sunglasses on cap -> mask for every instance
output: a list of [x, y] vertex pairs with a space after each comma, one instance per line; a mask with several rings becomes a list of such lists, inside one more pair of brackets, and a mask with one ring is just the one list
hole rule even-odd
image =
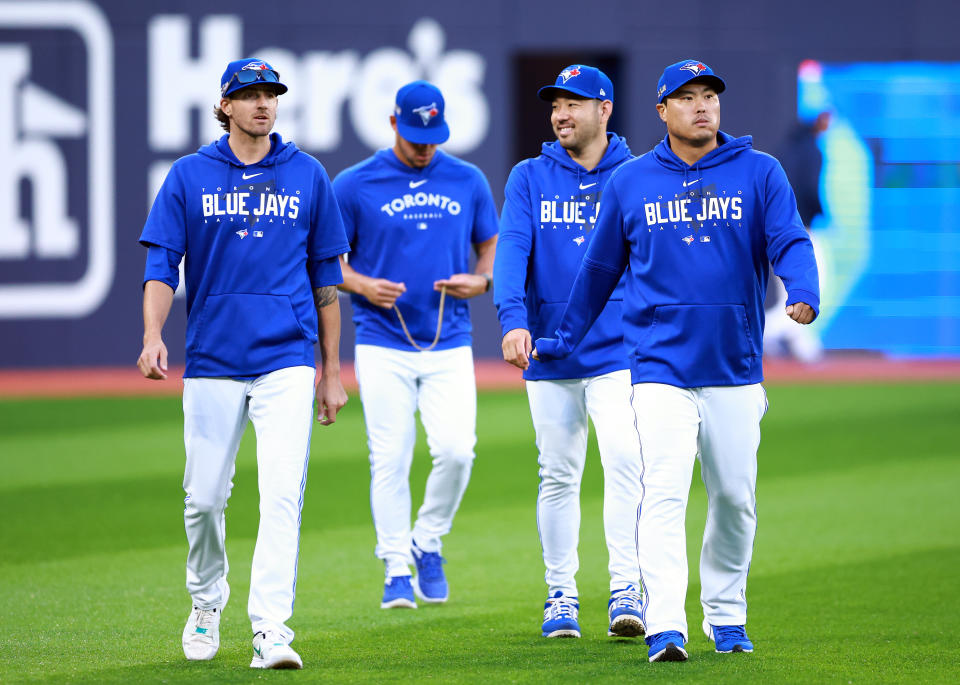
[[234, 81], [240, 84], [245, 85], [261, 81], [271, 83], [275, 83], [279, 82], [279, 77], [277, 71], [266, 69], [243, 69], [234, 73], [226, 84], [222, 87], [221, 92], [225, 93], [229, 91]]

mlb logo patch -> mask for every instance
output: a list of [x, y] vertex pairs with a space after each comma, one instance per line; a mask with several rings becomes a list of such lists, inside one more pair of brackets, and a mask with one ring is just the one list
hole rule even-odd
[[706, 236], [701, 236], [700, 241], [702, 243], [707, 243], [711, 242], [711, 238], [712, 237], [704, 235]]

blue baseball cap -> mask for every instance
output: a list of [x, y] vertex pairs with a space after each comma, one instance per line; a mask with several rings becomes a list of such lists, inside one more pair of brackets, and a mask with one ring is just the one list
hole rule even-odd
[[658, 104], [682, 86], [694, 80], [708, 84], [718, 93], [725, 91], [725, 83], [719, 76], [715, 75], [711, 68], [698, 60], [687, 59], [675, 63], [665, 68], [658, 82], [657, 91]]
[[449, 128], [444, 119], [445, 102], [440, 90], [434, 85], [419, 79], [402, 87], [397, 92], [394, 111], [398, 132], [403, 139], [415, 144], [437, 144], [445, 142], [449, 137]]
[[279, 73], [266, 61], [255, 58], [246, 58], [229, 62], [221, 78], [221, 97], [228, 97], [235, 92], [246, 87], [259, 84], [266, 84], [272, 86], [278, 96], [288, 91], [288, 87], [279, 81]]
[[579, 65], [570, 65], [560, 72], [554, 85], [542, 87], [538, 91], [538, 98], [548, 101], [552, 101], [556, 97], [571, 93], [586, 98], [613, 101], [613, 86], [609, 78], [600, 70], [594, 67]]

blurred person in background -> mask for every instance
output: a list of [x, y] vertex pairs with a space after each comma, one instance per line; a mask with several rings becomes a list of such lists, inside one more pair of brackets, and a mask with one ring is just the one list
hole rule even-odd
[[[817, 139], [829, 128], [831, 116], [830, 111], [819, 111], [811, 119], [799, 119], [776, 154], [794, 191], [798, 212], [805, 227], [810, 231], [815, 219], [824, 213], [820, 192], [824, 158]], [[823, 358], [823, 346], [816, 332], [808, 326], [799, 325], [783, 312], [786, 302], [787, 293], [781, 280], [771, 272], [765, 307], [764, 352], [770, 356], [791, 356], [800, 361], [808, 363], [817, 362]]]

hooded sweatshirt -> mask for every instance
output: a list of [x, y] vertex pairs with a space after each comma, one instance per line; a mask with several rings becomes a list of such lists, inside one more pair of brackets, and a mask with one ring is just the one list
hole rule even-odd
[[[610, 132], [607, 148], [599, 164], [589, 171], [575, 161], [557, 141], [543, 144], [541, 156], [523, 161], [514, 167], [507, 181], [494, 269], [494, 298], [503, 334], [518, 328], [529, 330], [533, 338], [552, 334], [559, 322], [577, 272], [595, 233], [594, 226], [606, 183], [614, 170], [633, 157], [624, 138]], [[623, 346], [622, 312], [623, 282], [617, 286], [590, 329], [570, 357], [548, 361], [532, 360], [523, 377], [528, 380], [584, 378], [629, 368]]]
[[[455, 273], [469, 273], [471, 245], [485, 242], [497, 234], [497, 213], [487, 180], [477, 167], [438, 150], [425, 168], [413, 168], [401, 162], [389, 147], [338, 174], [333, 182], [351, 248], [350, 266], [363, 275], [405, 283], [406, 291], [395, 301], [412, 337], [420, 346], [428, 346], [436, 335], [441, 294], [432, 287], [436, 280], [448, 278]], [[357, 344], [366, 344], [413, 352], [396, 312], [375, 305], [360, 294], [351, 293]], [[435, 349], [443, 350], [472, 344], [468, 300], [445, 296], [440, 338]]]
[[718, 147], [690, 166], [676, 156], [669, 146], [669, 135], [652, 151], [620, 167], [608, 183], [596, 230], [555, 337], [536, 340], [535, 347], [542, 358], [566, 357], [599, 315], [625, 269], [624, 334], [634, 383], [651, 382], [686, 387], [745, 385], [762, 381], [763, 306], [769, 263], [783, 280], [788, 294], [787, 305], [803, 301], [819, 313], [819, 285], [812, 245], [798, 215], [795, 198], [780, 164], [773, 157], [753, 150], [750, 136], [735, 139], [720, 131]]
[[[229, 146], [228, 135], [175, 162], [157, 196], [140, 237], [142, 245], [162, 247], [174, 255], [173, 264], [184, 254], [187, 314], [185, 377], [252, 377], [290, 366], [314, 366], [314, 345], [318, 339], [318, 324], [312, 289], [342, 282], [338, 262], [333, 269], [330, 262], [349, 250], [329, 178], [319, 162], [273, 132], [270, 152], [259, 162], [247, 166], [238, 160]], [[145, 280], [168, 280], [154, 277], [149, 259]]]

